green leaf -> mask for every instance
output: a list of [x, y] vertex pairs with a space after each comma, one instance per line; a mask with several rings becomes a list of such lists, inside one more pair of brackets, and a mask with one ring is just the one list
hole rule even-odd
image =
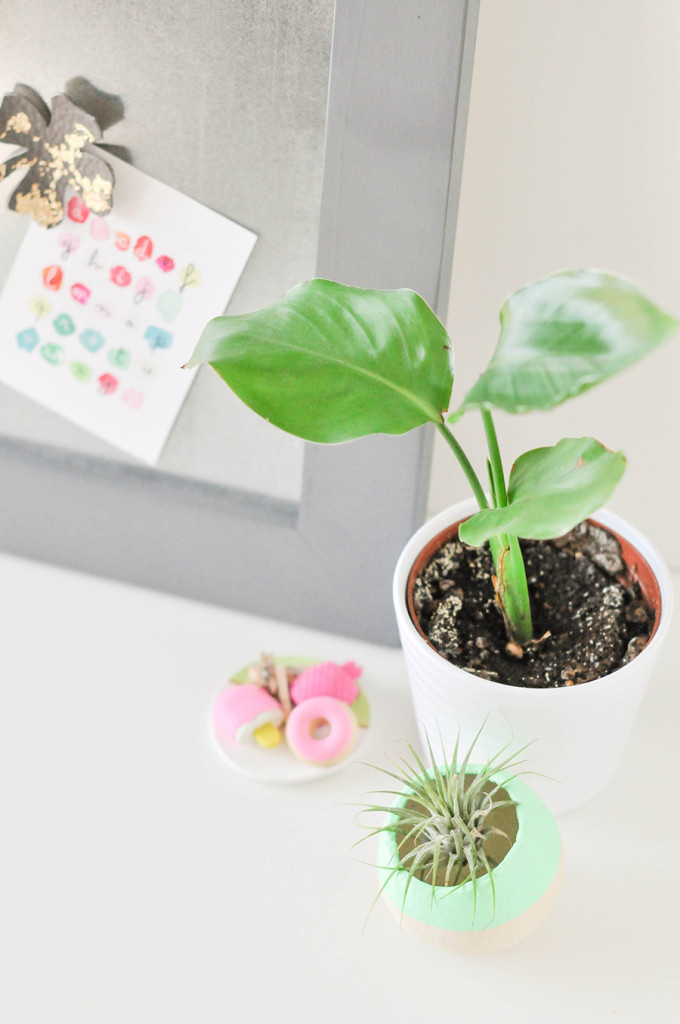
[[439, 422], [449, 403], [453, 382], [449, 339], [441, 323], [420, 296], [410, 290], [374, 291], [354, 288], [323, 280], [314, 280], [298, 286], [273, 305], [247, 315], [215, 318], [207, 325], [187, 366], [208, 362], [251, 409], [284, 430], [310, 441], [335, 443], [377, 432], [399, 434], [428, 422]]
[[501, 332], [497, 346], [489, 366], [466, 396], [455, 418], [467, 409], [492, 406], [514, 413], [548, 409], [586, 390], [633, 363], [671, 335], [677, 328], [676, 321], [664, 313], [627, 280], [596, 270], [577, 270], [560, 273], [528, 285], [511, 295], [500, 310]]
[[529, 539], [548, 539], [562, 535], [598, 509], [608, 498], [619, 481], [625, 468], [625, 458], [622, 453], [611, 452], [592, 438], [566, 438], [553, 447], [539, 448], [526, 453], [517, 460], [510, 474], [507, 507], [482, 511], [472, 516], [460, 526], [460, 539], [473, 546], [479, 546], [492, 536], [503, 533]]

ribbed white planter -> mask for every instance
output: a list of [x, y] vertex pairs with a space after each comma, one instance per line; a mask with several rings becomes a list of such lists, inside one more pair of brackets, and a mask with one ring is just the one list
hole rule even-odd
[[672, 609], [672, 592], [669, 572], [655, 549], [634, 528], [613, 513], [602, 509], [594, 518], [633, 546], [639, 554], [638, 567], [648, 566], [657, 582], [662, 605], [654, 634], [645, 649], [629, 664], [602, 678], [575, 686], [545, 689], [521, 688], [483, 679], [454, 666], [436, 652], [415, 627], [408, 612], [406, 594], [408, 575], [420, 552], [443, 530], [475, 511], [475, 501], [466, 501], [442, 512], [417, 531], [404, 548], [394, 572], [393, 597], [397, 622], [410, 680], [415, 715], [422, 740], [427, 732], [436, 747], [440, 734], [449, 753], [460, 731], [462, 750], [468, 747], [483, 723], [487, 722], [475, 750], [477, 758], [495, 755], [503, 744], [511, 742], [514, 748], [530, 742], [530, 769], [543, 774], [524, 777], [555, 814], [567, 811], [589, 800], [608, 782], [616, 769], [670, 624]]

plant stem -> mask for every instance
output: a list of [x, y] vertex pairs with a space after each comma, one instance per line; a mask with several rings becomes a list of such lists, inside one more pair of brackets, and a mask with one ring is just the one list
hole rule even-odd
[[496, 501], [496, 507], [506, 507], [508, 503], [505, 479], [500, 451], [492, 415], [489, 409], [481, 408], [481, 414], [486, 436], [492, 477], [494, 486], [493, 488]]
[[[533, 628], [524, 561], [517, 536], [503, 534], [489, 540], [496, 570], [498, 599], [510, 637], [522, 645], [532, 638]], [[495, 507], [507, 507], [508, 501], [504, 470], [492, 415], [490, 409], [482, 409], [481, 413], [489, 452], [490, 473], [493, 485]]]
[[[533, 629], [525, 566], [518, 539], [512, 535], [489, 539], [496, 567], [497, 583], [497, 595], [508, 633], [513, 640], [522, 645], [532, 639]], [[500, 541], [500, 550], [494, 545], [493, 541]]]
[[483, 488], [467, 456], [458, 442], [443, 420], [436, 424], [437, 428], [440, 432], [453, 452], [461, 467], [470, 485], [481, 511], [489, 508], [488, 502]]
[[[517, 537], [503, 535], [491, 537], [489, 541], [496, 572], [498, 600], [509, 635], [521, 645], [532, 638], [532, 624], [525, 568]], [[483, 409], [482, 414], [489, 448], [493, 496], [497, 507], [507, 505], [507, 492], [500, 453], [491, 412]], [[436, 425], [461, 466], [481, 511], [490, 508], [485, 492], [466, 454], [443, 420]]]

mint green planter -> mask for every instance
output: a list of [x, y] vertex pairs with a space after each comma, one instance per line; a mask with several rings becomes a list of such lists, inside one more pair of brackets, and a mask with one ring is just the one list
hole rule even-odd
[[[401, 869], [388, 877], [398, 859], [395, 836], [392, 832], [381, 832], [379, 836], [378, 857], [380, 885], [386, 884], [382, 894], [404, 930], [449, 951], [464, 953], [495, 952], [515, 945], [538, 927], [554, 905], [562, 881], [563, 859], [560, 836], [555, 819], [541, 799], [520, 779], [505, 781], [503, 774], [494, 778], [500, 781], [511, 798], [517, 801], [518, 832], [514, 844], [493, 873], [495, 889], [495, 911], [490, 879], [486, 874], [477, 881], [476, 912], [473, 912], [473, 889], [469, 880], [455, 889], [436, 887], [433, 893], [429, 884], [413, 879], [404, 898], [409, 873]], [[404, 804], [410, 795], [406, 790], [396, 803]], [[470, 774], [478, 771], [481, 766], [470, 765]]]

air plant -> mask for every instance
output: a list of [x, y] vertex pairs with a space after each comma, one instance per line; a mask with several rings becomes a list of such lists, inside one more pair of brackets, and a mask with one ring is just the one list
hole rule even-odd
[[384, 814], [384, 820], [359, 841], [388, 832], [394, 837], [394, 852], [389, 864], [379, 866], [384, 878], [378, 897], [398, 872], [406, 873], [401, 911], [414, 878], [431, 886], [431, 899], [454, 892], [462, 885], [470, 884], [473, 891], [473, 923], [476, 910], [478, 880], [488, 874], [495, 911], [495, 891], [493, 871], [512, 846], [517, 830], [516, 800], [510, 798], [505, 787], [522, 772], [512, 772], [525, 762], [517, 758], [525, 748], [506, 755], [509, 743], [483, 765], [472, 765], [471, 756], [481, 728], [466, 753], [459, 761], [459, 737], [449, 759], [443, 748], [441, 761], [438, 765], [427, 737], [427, 748], [433, 768], [427, 769], [413, 747], [408, 744], [413, 763], [404, 758], [392, 762], [393, 769], [377, 769], [398, 782], [400, 789], [377, 791], [398, 798], [392, 805], [362, 805], [362, 812]]

